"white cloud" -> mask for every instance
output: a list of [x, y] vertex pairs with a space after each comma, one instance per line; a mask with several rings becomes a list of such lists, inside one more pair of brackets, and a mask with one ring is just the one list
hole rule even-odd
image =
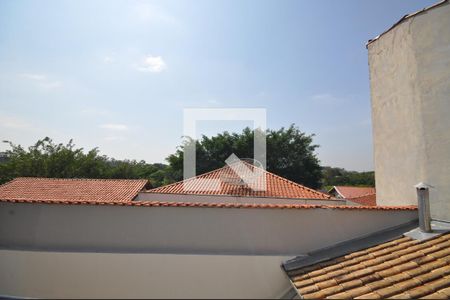
[[161, 56], [158, 56], [146, 55], [136, 67], [137, 70], [143, 72], [147, 72], [158, 73], [164, 71], [167, 67], [166, 63], [165, 62]]
[[43, 89], [49, 90], [58, 88], [62, 86], [62, 82], [54, 80], [50, 80], [47, 76], [43, 74], [33, 73], [23, 73], [19, 76], [25, 79], [33, 82], [39, 87]]
[[103, 124], [99, 126], [100, 128], [109, 130], [120, 131], [124, 131], [128, 130], [128, 126], [127, 126], [123, 124], [117, 124], [110, 123], [106, 124]]

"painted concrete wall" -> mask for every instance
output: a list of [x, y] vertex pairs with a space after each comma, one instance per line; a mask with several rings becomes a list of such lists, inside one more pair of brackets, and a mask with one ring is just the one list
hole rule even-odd
[[371, 87], [372, 110], [377, 201], [378, 205], [394, 205], [417, 204], [414, 185], [421, 181], [431, 184], [436, 187], [430, 193], [432, 218], [450, 221], [450, 5], [446, 4], [408, 19], [368, 45]]
[[402, 224], [417, 218], [417, 211], [392, 211], [325, 209], [247, 209], [168, 207], [147, 207], [0, 203], [0, 295], [35, 297], [174, 297], [207, 298], [211, 297], [254, 298], [269, 298], [282, 296], [289, 287], [289, 281], [279, 267], [285, 259]]
[[262, 255], [297, 255], [404, 223], [417, 218], [417, 211], [397, 211], [330, 209], [267, 209], [251, 208], [245, 209], [182, 207], [141, 207], [119, 206], [63, 205], [0, 203], [0, 248], [19, 249], [49, 249], [59, 251], [84, 251], [158, 253]]
[[149, 201], [186, 202], [193, 203], [191, 202], [212, 203], [237, 203], [241, 204], [245, 203], [266, 204], [303, 204], [326, 205], [344, 205], [347, 203], [343, 200], [328, 200], [306, 199], [275, 198], [263, 197], [241, 197], [221, 195], [214, 196], [208, 195], [199, 195], [177, 194], [163, 194], [142, 192], [138, 194], [135, 200], [138, 201]]
[[40, 298], [231, 298], [280, 298], [290, 287], [289, 281], [280, 266], [287, 257], [271, 256], [243, 256], [197, 255], [141, 254], [44, 252], [0, 250], [0, 295]]

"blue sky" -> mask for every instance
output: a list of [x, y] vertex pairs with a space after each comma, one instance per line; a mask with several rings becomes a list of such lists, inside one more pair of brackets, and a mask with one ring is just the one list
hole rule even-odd
[[[388, 28], [404, 15], [430, 5], [435, 1], [402, 0], [350, 1], [132, 1], [0, 1], [0, 138], [27, 146], [46, 135], [61, 143], [73, 138], [77, 145], [86, 149], [98, 146], [102, 153], [116, 158], [144, 159], [149, 162], [162, 162], [181, 142], [183, 108], [202, 107], [267, 108], [267, 127], [275, 129], [295, 123], [303, 131], [316, 134], [315, 142], [321, 146], [318, 155], [323, 164], [355, 170], [373, 170], [369, 81], [366, 42]], [[236, 125], [217, 122], [201, 128], [206, 133], [237, 129]]]

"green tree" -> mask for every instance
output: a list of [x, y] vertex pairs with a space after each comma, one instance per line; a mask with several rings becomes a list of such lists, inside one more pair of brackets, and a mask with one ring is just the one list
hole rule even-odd
[[[65, 144], [56, 144], [48, 137], [38, 141], [26, 149], [7, 141], [11, 149], [2, 155], [3, 159], [0, 163], [0, 184], [20, 176], [66, 178], [121, 178], [125, 179], [144, 178], [149, 180], [152, 186], [156, 187], [183, 179], [183, 149], [190, 143], [196, 143], [197, 159], [197, 175], [222, 167], [226, 159], [233, 153], [242, 158], [253, 158], [253, 146], [254, 132], [247, 127], [240, 133], [234, 133], [224, 132], [212, 137], [203, 136], [200, 140], [187, 139], [185, 143], [180, 146], [175, 153], [168, 157], [169, 166], [162, 164], [149, 164], [144, 161], [128, 160], [116, 160], [100, 154], [97, 147], [86, 152], [81, 148], [76, 148], [72, 140]], [[292, 124], [290, 127], [277, 130], [269, 130], [265, 131], [267, 142], [267, 170], [286, 178], [313, 188], [320, 187], [322, 176], [321, 168], [314, 151], [318, 146], [313, 144], [313, 135], [308, 135], [302, 132]]]
[[29, 177], [70, 178], [101, 178], [134, 179], [141, 178], [148, 179], [152, 186], [156, 187], [170, 182], [170, 179], [166, 178], [165, 173], [167, 166], [162, 164], [149, 164], [144, 161], [126, 160], [117, 160], [99, 155], [99, 150], [96, 148], [92, 149], [85, 153], [82, 148], [76, 148], [72, 140], [65, 144], [56, 144], [49, 138], [47, 137], [38, 141], [27, 149], [8, 141], [4, 141], [10, 145], [10, 150], [7, 150], [4, 157], [6, 157], [0, 165], [0, 183], [6, 182], [16, 177], [24, 176]]
[[323, 179], [322, 184], [324, 188], [328, 188], [334, 186], [360, 186], [375, 187], [375, 175], [373, 171], [364, 172], [348, 171], [342, 168], [335, 168], [326, 166], [328, 167], [323, 167]]
[[[289, 127], [276, 130], [266, 130], [267, 154], [266, 162], [267, 164], [267, 170], [278, 175], [313, 188], [318, 188], [321, 184], [322, 174], [318, 159], [314, 151], [318, 146], [313, 143], [313, 135], [308, 135], [300, 131], [294, 124]], [[177, 150], [174, 154], [170, 155], [167, 159], [169, 163], [169, 170], [170, 176], [175, 180], [181, 180], [183, 175], [183, 159], [184, 149], [191, 143], [196, 143], [196, 170], [197, 174], [203, 173], [222, 167], [225, 161], [232, 153], [236, 154], [239, 158], [249, 158], [253, 157], [253, 143], [254, 133], [250, 128], [246, 128], [240, 133], [234, 133], [224, 132], [212, 137], [203, 136], [198, 140], [187, 139]]]

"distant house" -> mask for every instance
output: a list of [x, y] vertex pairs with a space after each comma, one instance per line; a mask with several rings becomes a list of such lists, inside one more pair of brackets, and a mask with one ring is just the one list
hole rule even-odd
[[96, 179], [72, 179], [50, 178], [19, 177], [13, 180], [0, 186], [0, 200], [34, 201], [87, 202], [125, 202], [132, 201], [144, 187], [148, 184], [148, 180]]
[[375, 192], [375, 188], [371, 187], [365, 187], [343, 186], [334, 186], [327, 192], [331, 195], [336, 198], [341, 199], [347, 199], [359, 197], [369, 194], [374, 194]]
[[346, 205], [358, 205], [371, 206], [375, 206], [377, 205], [376, 198], [376, 193], [371, 193], [373, 194], [368, 194], [352, 198], [347, 199]]
[[[308, 204], [345, 205], [345, 201], [333, 198], [329, 195], [304, 186], [274, 174], [265, 170], [261, 170], [265, 180], [266, 186], [266, 190], [256, 191], [248, 186], [238, 177], [236, 177], [234, 172], [228, 165], [219, 169], [182, 181], [149, 190], [140, 192], [136, 200], [157, 201], [203, 202], [212, 203], [247, 203], [270, 204]], [[220, 184], [215, 188], [211, 188], [211, 180], [217, 180]]]
[[328, 192], [331, 196], [337, 199], [343, 199], [347, 200], [347, 204], [366, 205], [372, 206], [376, 205], [376, 192], [375, 188], [371, 187], [364, 187], [342, 186], [333, 186]]

